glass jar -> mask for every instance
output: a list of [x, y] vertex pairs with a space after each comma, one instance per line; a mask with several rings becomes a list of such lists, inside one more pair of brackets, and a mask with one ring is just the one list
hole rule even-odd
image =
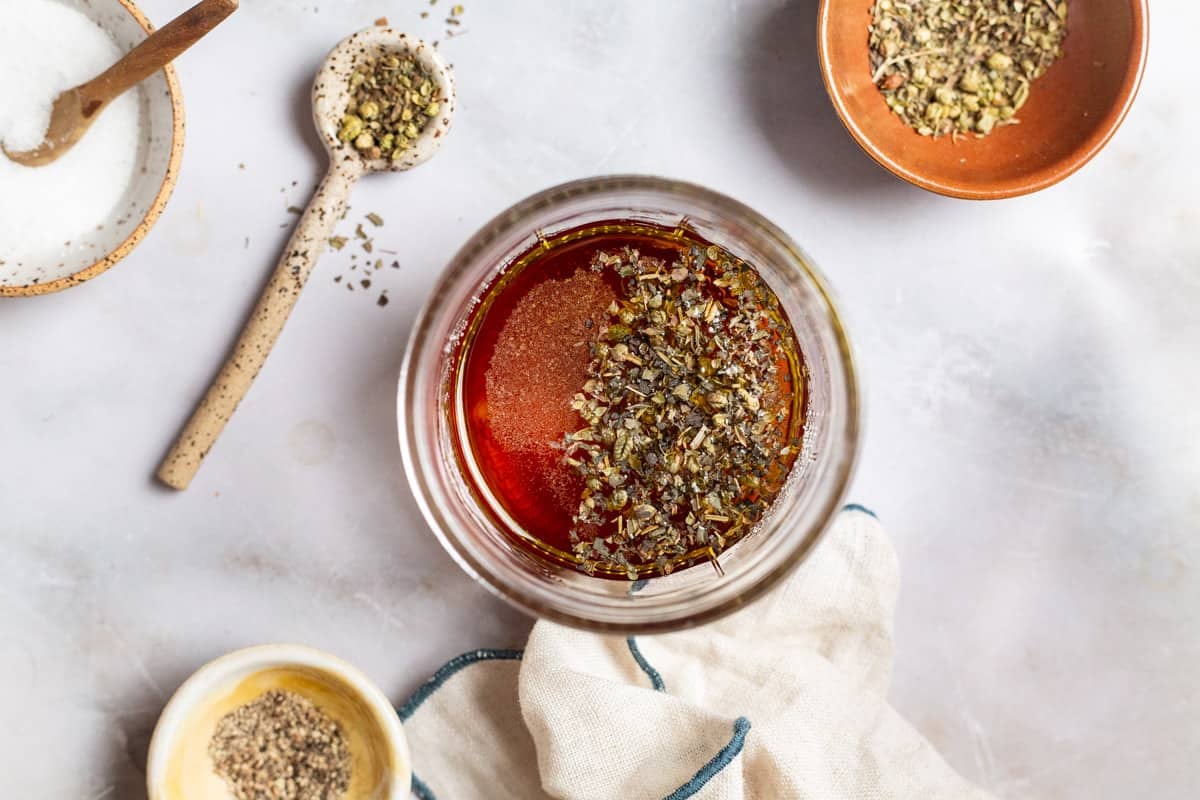
[[[447, 551], [470, 575], [494, 593], [527, 613], [577, 627], [627, 634], [675, 630], [709, 621], [741, 607], [776, 585], [805, 559], [839, 511], [852, 473], [859, 442], [859, 396], [851, 349], [825, 282], [795, 244], [780, 229], [743, 204], [696, 185], [654, 177], [616, 176], [580, 180], [549, 189], [522, 201], [484, 226], [454, 257], [416, 321], [401, 372], [398, 411], [401, 446], [407, 474], [423, 514]], [[649, 222], [669, 229], [682, 225], [754, 266], [779, 298], [795, 332], [806, 366], [809, 396], [801, 451], [786, 486], [755, 530], [720, 554], [720, 572], [704, 564], [635, 583], [597, 578], [544, 561], [519, 548], [503, 525], [515, 525], [478, 475], [464, 423], [459, 344], [481, 293], [518, 257], [539, 241], [560, 231], [607, 220]]]

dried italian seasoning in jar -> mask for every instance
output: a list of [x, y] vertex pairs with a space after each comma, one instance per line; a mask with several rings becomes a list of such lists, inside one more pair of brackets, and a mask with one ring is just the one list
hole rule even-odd
[[542, 237], [487, 289], [465, 332], [466, 355], [462, 378], [466, 430], [483, 485], [515, 523], [512, 541], [528, 554], [608, 580], [648, 579], [706, 563], [723, 572], [722, 554], [760, 529], [785, 489], [802, 449], [807, 402], [806, 365], [792, 320], [756, 266], [680, 225], [673, 229], [637, 220], [605, 219]]
[[597, 272], [615, 272], [626, 286], [622, 298], [612, 303], [593, 349], [586, 382], [571, 404], [586, 424], [563, 438], [565, 459], [585, 481], [572, 536], [574, 552], [587, 573], [601, 566], [624, 571], [633, 580], [647, 564], [664, 575], [689, 554], [705, 552], [713, 563], [726, 547], [756, 526], [781, 488], [799, 444], [788, 437], [789, 407], [780, 402], [787, 368], [783, 350], [792, 336], [773, 293], [752, 268], [716, 246], [690, 248], [672, 263], [640, 254], [635, 248], [596, 254], [592, 269]]

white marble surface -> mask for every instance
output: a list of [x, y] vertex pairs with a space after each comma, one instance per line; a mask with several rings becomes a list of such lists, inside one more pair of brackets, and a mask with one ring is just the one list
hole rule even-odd
[[[333, 283], [350, 251], [323, 262], [266, 369], [189, 492], [175, 495], [151, 483], [152, 470], [224, 355], [286, 236], [289, 204], [302, 204], [323, 166], [305, 107], [309, 79], [324, 51], [343, 35], [385, 14], [402, 27], [440, 39], [445, 0], [423, 21], [424, 0], [246, 0], [235, 19], [179, 62], [190, 132], [178, 191], [157, 228], [133, 257], [93, 283], [52, 297], [0, 302], [0, 709], [0, 774], [13, 797], [142, 799], [142, 752], [167, 693], [198, 664], [235, 646], [288, 639], [328, 648], [358, 663], [399, 699], [444, 659], [473, 646], [520, 644], [528, 624], [462, 576], [424, 527], [402, 475], [393, 416], [395, 376], [413, 314], [448, 256], [487, 218], [528, 193], [567, 179], [621, 170], [694, 179], [755, 205], [805, 244], [838, 289], [859, 348], [869, 401], [866, 445], [852, 498], [876, 508], [892, 532], [904, 566], [893, 699], [962, 772], [1006, 798], [1193, 798], [1198, 778], [1200, 639], [1200, 171], [1196, 156], [1195, 54], [1188, 31], [1200, 28], [1200, 8], [1186, 0], [1156, 1], [1149, 72], [1138, 105], [1112, 145], [1078, 176], [1035, 197], [985, 206], [941, 199], [893, 180], [860, 154], [832, 115], [815, 69], [815, 0], [532, 3], [468, 0], [460, 36], [442, 46], [457, 68], [462, 102], [455, 130], [436, 160], [410, 174], [364, 181], [351, 214], [377, 209], [388, 221], [376, 244], [399, 251], [403, 270], [382, 273], [392, 304]], [[161, 24], [191, 0], [144, 0], [146, 11]]]

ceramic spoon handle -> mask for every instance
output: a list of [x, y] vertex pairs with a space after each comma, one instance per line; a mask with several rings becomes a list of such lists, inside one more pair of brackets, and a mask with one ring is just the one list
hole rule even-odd
[[361, 159], [334, 161], [301, 218], [279, 262], [227, 360], [159, 468], [156, 476], [168, 486], [181, 490], [187, 487], [266, 360], [319, 256], [324, 250], [337, 221], [344, 215], [351, 187], [363, 173]]

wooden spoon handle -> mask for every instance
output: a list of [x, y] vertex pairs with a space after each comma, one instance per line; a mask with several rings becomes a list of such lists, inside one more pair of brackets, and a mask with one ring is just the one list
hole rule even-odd
[[298, 223], [276, 268], [245, 325], [230, 355], [160, 466], [156, 476], [168, 486], [181, 490], [187, 487], [263, 365], [299, 296], [319, 256], [325, 249], [336, 222], [344, 216], [351, 187], [363, 173], [362, 160], [356, 158], [334, 161]]
[[239, 7], [239, 0], [203, 0], [151, 35], [99, 76], [80, 87], [81, 96], [85, 99], [85, 116], [90, 116], [87, 112], [87, 101], [96, 101], [105, 104], [156, 72], [172, 61], [203, 37]]

